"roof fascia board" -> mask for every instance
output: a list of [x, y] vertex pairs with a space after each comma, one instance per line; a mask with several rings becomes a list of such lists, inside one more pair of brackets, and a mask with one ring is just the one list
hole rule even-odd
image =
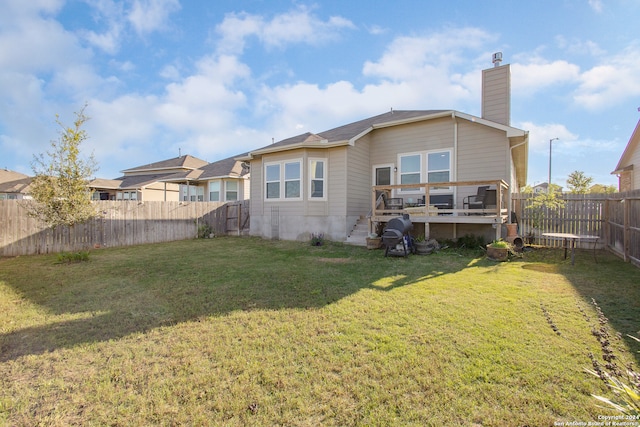
[[478, 117], [456, 111], [454, 112], [455, 116], [466, 120], [504, 131], [507, 135], [507, 137], [522, 137], [526, 135], [527, 131], [516, 128], [509, 126], [504, 125], [488, 120]]
[[156, 171], [168, 170], [181, 169], [190, 170], [194, 170], [198, 169], [193, 167], [179, 166], [174, 166], [172, 167], [153, 168], [141, 169], [129, 169], [121, 171], [119, 172], [122, 173], [145, 172]]
[[615, 171], [611, 172], [611, 174], [615, 174], [625, 170], [625, 166], [622, 166], [626, 160], [633, 150], [634, 146], [637, 145], [640, 140], [640, 120], [639, 120], [625, 148], [620, 158]]
[[330, 143], [325, 139], [312, 143], [304, 142], [292, 144], [271, 148], [267, 147], [253, 151], [247, 154], [247, 156], [233, 158], [238, 161], [246, 161], [251, 160], [257, 156], [285, 151], [288, 151], [296, 149], [309, 148], [330, 148], [345, 145], [346, 141], [338, 141]]
[[374, 124], [359, 134], [351, 138], [348, 142], [349, 145], [353, 146], [357, 140], [361, 138], [375, 129], [378, 129], [406, 124], [427, 120], [450, 116], [454, 112], [451, 110], [447, 110], [447, 111], [426, 115], [403, 119], [393, 121]]

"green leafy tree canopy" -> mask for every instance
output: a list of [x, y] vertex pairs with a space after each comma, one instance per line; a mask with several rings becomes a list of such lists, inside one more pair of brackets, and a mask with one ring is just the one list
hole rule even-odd
[[82, 127], [89, 119], [84, 113], [86, 105], [80, 111], [75, 113], [76, 117], [73, 127], [66, 127], [56, 114], [56, 123], [61, 127], [60, 136], [57, 141], [51, 141], [51, 149], [46, 154], [34, 155], [32, 167], [35, 176], [32, 182], [30, 193], [35, 202], [28, 206], [29, 214], [33, 217], [37, 218], [51, 227], [62, 225], [71, 226], [78, 223], [83, 223], [95, 216], [95, 210], [91, 201], [90, 179], [97, 170], [97, 164], [92, 154], [88, 159], [81, 158], [80, 145], [89, 137]]
[[569, 188], [571, 193], [576, 194], [585, 194], [589, 192], [589, 188], [593, 182], [593, 178], [585, 175], [584, 172], [576, 170], [570, 174], [567, 180], [567, 185]]

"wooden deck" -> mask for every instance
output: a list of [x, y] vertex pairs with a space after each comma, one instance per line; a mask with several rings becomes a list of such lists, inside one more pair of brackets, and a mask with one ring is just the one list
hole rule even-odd
[[[372, 187], [372, 207], [370, 217], [370, 229], [373, 230], [373, 223], [385, 223], [393, 218], [408, 214], [412, 223], [425, 223], [425, 230], [428, 235], [428, 224], [501, 224], [509, 222], [511, 214], [508, 184], [502, 180], [490, 180], [486, 181], [474, 181], [393, 185]], [[468, 209], [464, 203], [466, 196], [475, 195], [479, 186], [488, 186], [495, 191], [496, 199], [496, 204], [489, 206], [485, 209]], [[432, 200], [431, 196], [440, 196], [444, 194], [452, 196], [452, 207], [433, 204], [429, 205], [420, 203], [423, 196], [425, 200]], [[380, 196], [384, 192], [388, 197], [403, 198], [402, 207], [398, 206], [391, 209], [384, 206], [384, 202]], [[500, 239], [501, 227], [496, 227], [496, 239]]]

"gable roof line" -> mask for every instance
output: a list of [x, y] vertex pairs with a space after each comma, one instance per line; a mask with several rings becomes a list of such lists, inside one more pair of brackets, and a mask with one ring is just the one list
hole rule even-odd
[[[246, 156], [238, 157], [237, 160], [251, 160], [254, 156], [285, 151], [307, 147], [320, 147], [327, 148], [348, 145], [353, 146], [357, 140], [376, 129], [401, 125], [451, 116], [452, 118], [457, 117], [473, 122], [504, 131], [508, 137], [526, 137], [526, 131], [453, 110], [424, 110], [422, 114], [415, 114], [423, 111], [400, 111], [396, 113], [406, 116], [395, 120], [384, 120], [389, 112], [345, 125], [317, 134], [307, 133], [286, 139], [274, 144], [251, 151]], [[331, 141], [331, 135], [341, 131], [345, 133], [345, 128], [362, 123], [372, 122], [356, 134], [348, 135], [335, 135], [339, 138]]]
[[627, 157], [628, 157], [635, 147], [640, 141], [640, 120], [639, 120], [622, 154], [614, 171], [611, 172], [611, 174], [618, 174], [627, 170], [629, 170], [627, 166], [622, 166]]
[[446, 110], [444, 111], [432, 114], [426, 114], [421, 116], [406, 118], [388, 122], [377, 123], [373, 123], [370, 127], [361, 132], [348, 140], [349, 145], [353, 146], [357, 140], [361, 138], [375, 129], [379, 129], [389, 127], [417, 122], [422, 121], [445, 117], [456, 113], [452, 110]]

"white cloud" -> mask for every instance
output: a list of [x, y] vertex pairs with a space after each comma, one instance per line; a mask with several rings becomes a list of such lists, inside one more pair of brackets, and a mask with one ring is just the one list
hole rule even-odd
[[423, 70], [436, 69], [447, 71], [453, 65], [464, 61], [462, 53], [466, 50], [476, 51], [489, 42], [494, 40], [495, 36], [477, 28], [456, 28], [424, 37], [398, 37], [390, 44], [381, 58], [377, 62], [368, 61], [364, 64], [363, 75], [394, 80], [424, 78]]
[[541, 125], [530, 122], [523, 122], [514, 126], [521, 129], [525, 129], [529, 131], [529, 148], [531, 152], [544, 153], [548, 153], [549, 147], [549, 142], [551, 139], [558, 138], [558, 140], [553, 142], [553, 147], [555, 147], [559, 144], [572, 144], [579, 140], [579, 135], [577, 135], [568, 130], [563, 124], [554, 123]]
[[355, 25], [350, 21], [341, 17], [330, 17], [327, 21], [323, 21], [311, 13], [308, 8], [302, 7], [287, 13], [277, 15], [268, 21], [261, 16], [253, 15], [246, 13], [234, 13], [226, 15], [222, 23], [216, 27], [222, 38], [219, 44], [219, 50], [223, 52], [239, 54], [244, 50], [246, 39], [251, 36], [255, 37], [267, 47], [282, 47], [292, 44], [305, 44], [316, 45], [335, 40], [340, 36], [340, 30], [347, 29], [354, 29]]
[[621, 103], [630, 98], [640, 96], [640, 81], [638, 77], [640, 73], [640, 46], [634, 45], [623, 50], [620, 54], [603, 57], [604, 64], [595, 66], [580, 75], [580, 84], [576, 91], [574, 99], [577, 104], [586, 109], [596, 111], [604, 109]]
[[178, 0], [134, 0], [133, 4], [127, 18], [138, 34], [145, 34], [164, 29], [168, 24], [170, 14], [180, 10], [181, 6]]
[[603, 5], [602, 0], [589, 0], [588, 3], [589, 5], [595, 12], [600, 13], [603, 11]]
[[516, 63], [511, 65], [512, 75], [512, 86], [513, 92], [520, 96], [530, 95], [554, 85], [566, 83], [576, 83], [580, 77], [580, 68], [576, 65], [563, 60], [557, 60], [552, 62], [536, 57], [525, 63]]
[[574, 55], [576, 54], [583, 55], [600, 56], [606, 53], [597, 43], [590, 40], [584, 41], [576, 38], [568, 39], [561, 35], [555, 37], [557, 46], [568, 53]]

